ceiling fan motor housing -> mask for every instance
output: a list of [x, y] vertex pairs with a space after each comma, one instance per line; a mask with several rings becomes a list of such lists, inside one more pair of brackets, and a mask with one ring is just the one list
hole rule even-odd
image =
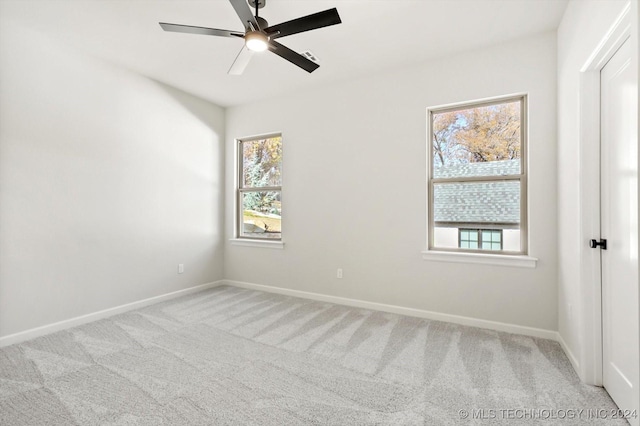
[[264, 30], [265, 29], [269, 26], [267, 20], [261, 17], [257, 17], [255, 18], [258, 24], [260, 30]]

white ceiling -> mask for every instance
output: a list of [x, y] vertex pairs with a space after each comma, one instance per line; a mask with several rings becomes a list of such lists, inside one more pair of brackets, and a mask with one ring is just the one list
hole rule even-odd
[[242, 46], [242, 41], [228, 38], [164, 32], [158, 25], [159, 21], [242, 31], [242, 24], [227, 0], [3, 0], [0, 4], [0, 18], [17, 22], [86, 52], [224, 106], [236, 105], [304, 88], [418, 63], [444, 56], [556, 29], [560, 21], [568, 0], [269, 0], [260, 13], [271, 25], [334, 7], [338, 8], [343, 24], [282, 38], [278, 41], [297, 51], [311, 50], [320, 60], [320, 68], [311, 75], [269, 52], [255, 55], [243, 76], [228, 76], [226, 72]]

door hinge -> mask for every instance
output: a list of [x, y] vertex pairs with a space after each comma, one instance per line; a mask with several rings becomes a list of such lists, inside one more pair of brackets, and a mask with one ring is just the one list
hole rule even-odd
[[601, 249], [606, 250], [607, 248], [607, 241], [606, 239], [602, 239], [598, 242], [597, 240], [593, 239], [591, 239], [590, 242], [590, 247], [592, 248], [596, 248], [600, 247]]

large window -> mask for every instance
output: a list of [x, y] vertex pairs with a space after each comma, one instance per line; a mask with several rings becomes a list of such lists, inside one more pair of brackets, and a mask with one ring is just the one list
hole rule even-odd
[[428, 246], [430, 250], [523, 254], [527, 253], [526, 200], [527, 183], [526, 164], [526, 95], [481, 102], [472, 103], [451, 107], [428, 109], [429, 129], [429, 174], [428, 178], [429, 208]]
[[281, 227], [282, 205], [282, 140], [280, 135], [271, 135], [263, 137], [239, 140], [238, 145], [239, 172], [237, 198], [237, 238], [259, 239], [281, 240], [282, 231]]

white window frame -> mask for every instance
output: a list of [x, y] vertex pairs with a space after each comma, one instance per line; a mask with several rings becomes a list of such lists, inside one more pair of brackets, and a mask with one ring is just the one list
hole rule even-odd
[[[527, 138], [528, 132], [528, 101], [526, 93], [501, 97], [428, 108], [427, 145], [427, 169], [428, 173], [427, 196], [427, 251], [422, 253], [425, 260], [447, 260], [447, 256], [441, 256], [437, 254], [474, 254], [475, 256], [464, 256], [452, 261], [463, 261], [471, 259], [472, 263], [483, 263], [483, 259], [499, 256], [499, 258], [506, 259], [510, 257], [526, 258], [522, 266], [535, 267], [535, 259], [528, 257], [528, 220], [527, 216], [528, 186], [528, 142]], [[504, 176], [499, 175], [446, 178], [433, 178], [433, 120], [435, 114], [513, 102], [520, 102], [521, 161], [520, 174]], [[434, 243], [434, 185], [440, 183], [490, 182], [488, 181], [515, 181], [520, 182], [520, 251], [470, 249], [456, 248], [436, 247]], [[527, 261], [533, 260], [533, 264]]]
[[244, 187], [243, 148], [243, 143], [278, 137], [282, 139], [282, 134], [278, 132], [236, 139], [236, 143], [235, 148], [237, 164], [236, 180], [235, 221], [235, 237], [230, 241], [233, 245], [253, 247], [277, 248], [282, 249], [284, 245], [282, 238], [282, 229], [280, 234], [280, 238], [259, 238], [243, 236], [241, 231], [243, 224], [242, 194], [248, 192], [259, 192], [276, 191], [280, 192], [281, 204], [283, 199], [282, 188], [282, 180], [280, 186], [250, 187]]

